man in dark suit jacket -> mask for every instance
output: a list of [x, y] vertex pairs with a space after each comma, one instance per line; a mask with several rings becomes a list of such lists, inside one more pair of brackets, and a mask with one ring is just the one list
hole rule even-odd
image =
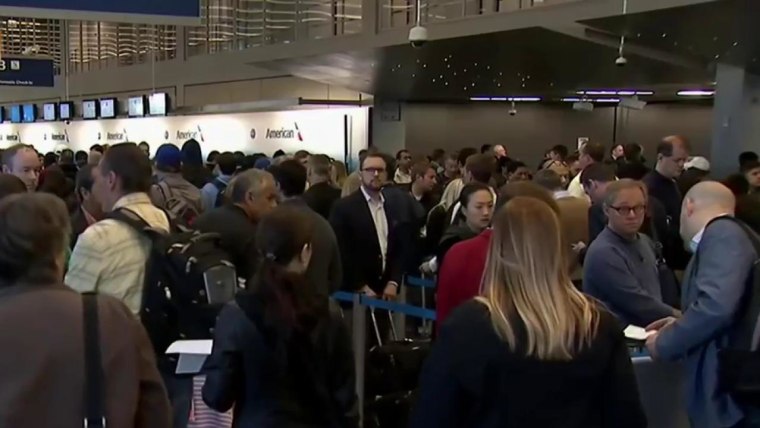
[[344, 272], [343, 289], [352, 292], [362, 292], [371, 296], [381, 296], [386, 299], [395, 299], [402, 278], [403, 264], [403, 245], [400, 241], [403, 226], [397, 217], [400, 211], [391, 206], [397, 198], [385, 198], [382, 188], [387, 181], [387, 163], [381, 155], [371, 154], [362, 161], [360, 174], [362, 182], [360, 190], [336, 202], [330, 217], [330, 222], [335, 232], [340, 250]]
[[94, 165], [84, 165], [78, 172], [76, 176], [75, 188], [75, 192], [78, 203], [78, 207], [71, 215], [72, 232], [71, 247], [73, 249], [80, 235], [90, 226], [103, 218], [103, 214], [100, 202], [95, 197], [92, 191], [94, 181], [93, 176]]
[[310, 157], [307, 173], [307, 178], [310, 185], [309, 189], [303, 194], [303, 199], [310, 208], [328, 220], [334, 203], [341, 197], [341, 189], [333, 186], [330, 182], [331, 161], [324, 155], [315, 155]]
[[312, 256], [305, 274], [315, 288], [327, 297], [342, 287], [343, 275], [339, 249], [336, 236], [330, 224], [306, 204], [302, 197], [306, 186], [307, 174], [306, 168], [297, 160], [286, 160], [279, 165], [270, 167], [269, 172], [273, 174], [279, 186], [282, 198], [281, 205], [289, 205], [297, 208], [307, 214], [312, 223], [313, 229], [313, 235], [311, 240]]
[[255, 169], [249, 169], [235, 176], [228, 186], [226, 193], [229, 199], [229, 203], [205, 213], [196, 219], [194, 227], [205, 233], [218, 233], [221, 238], [221, 246], [230, 256], [236, 268], [238, 277], [247, 281], [255, 274], [258, 267], [259, 257], [255, 247], [255, 236], [259, 219], [273, 208], [277, 206], [278, 200], [277, 190], [274, 178], [269, 172]]

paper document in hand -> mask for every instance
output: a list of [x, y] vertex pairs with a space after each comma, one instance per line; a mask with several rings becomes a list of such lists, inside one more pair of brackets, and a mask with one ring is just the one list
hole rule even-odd
[[185, 354], [206, 355], [210, 355], [212, 350], [213, 342], [212, 340], [180, 340], [172, 343], [166, 351], [166, 354]]
[[625, 337], [629, 339], [636, 340], [644, 341], [650, 336], [656, 333], [655, 331], [646, 331], [644, 328], [632, 325], [629, 325], [624, 331]]

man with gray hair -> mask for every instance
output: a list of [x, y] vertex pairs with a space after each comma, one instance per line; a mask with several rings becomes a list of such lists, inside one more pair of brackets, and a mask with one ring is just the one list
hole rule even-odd
[[224, 205], [205, 213], [197, 218], [194, 225], [199, 231], [209, 233], [218, 233], [221, 238], [220, 247], [230, 254], [240, 279], [248, 280], [253, 275], [258, 264], [258, 257], [254, 242], [255, 238], [257, 225], [261, 217], [278, 205], [278, 193], [276, 184], [272, 175], [268, 172], [256, 169], [249, 169], [235, 176], [230, 182], [225, 193], [228, 199]]
[[639, 233], [647, 211], [647, 191], [643, 183], [628, 179], [624, 179], [608, 184], [603, 203], [603, 209], [608, 219], [608, 225], [591, 244], [586, 254], [584, 263], [583, 288], [586, 293], [602, 301], [624, 326], [630, 324], [642, 327], [665, 317], [678, 316], [679, 312], [663, 302], [657, 258], [653, 242], [646, 235]]

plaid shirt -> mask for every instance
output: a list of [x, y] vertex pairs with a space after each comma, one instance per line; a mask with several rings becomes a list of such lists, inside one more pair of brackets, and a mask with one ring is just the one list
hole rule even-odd
[[[105, 219], [87, 228], [78, 240], [70, 258], [65, 283], [72, 288], [80, 292], [95, 292], [111, 295], [124, 302], [135, 315], [139, 316], [142, 300], [142, 294], [145, 272], [145, 266], [150, 250], [150, 241], [129, 226], [115, 220]], [[164, 212], [153, 206], [149, 196], [144, 193], [132, 193], [120, 198], [114, 206], [114, 210], [121, 208], [129, 209], [145, 220], [152, 227], [168, 231], [169, 223]]]

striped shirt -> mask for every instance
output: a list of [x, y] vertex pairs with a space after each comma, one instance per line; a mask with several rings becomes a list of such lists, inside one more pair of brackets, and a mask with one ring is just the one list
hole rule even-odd
[[[134, 314], [139, 316], [141, 305], [146, 262], [150, 251], [150, 241], [126, 224], [110, 219], [105, 219], [87, 228], [80, 237], [71, 255], [65, 282], [69, 286], [78, 292], [95, 292], [110, 295], [124, 302]], [[144, 193], [135, 193], [126, 195], [117, 201], [113, 209], [125, 208], [135, 213], [153, 227], [169, 232], [169, 223], [164, 212], [153, 206], [149, 196]]]

